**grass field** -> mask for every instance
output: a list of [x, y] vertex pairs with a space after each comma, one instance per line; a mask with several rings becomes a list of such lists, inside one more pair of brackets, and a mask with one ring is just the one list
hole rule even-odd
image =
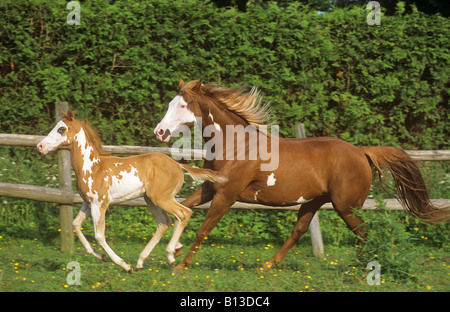
[[[212, 291], [243, 292], [261, 291], [266, 292], [374, 291], [450, 291], [450, 254], [443, 249], [417, 248], [418, 257], [410, 260], [417, 262], [420, 268], [413, 278], [399, 281], [383, 274], [383, 266], [381, 266], [381, 285], [368, 285], [366, 281], [367, 270], [356, 261], [355, 250], [353, 246], [328, 247], [322, 260], [312, 257], [311, 248], [307, 239], [294, 247], [279, 266], [269, 271], [261, 271], [258, 266], [270, 258], [279, 247], [268, 244], [234, 244], [230, 242], [217, 243], [207, 240], [198, 253], [192, 266], [182, 274], [174, 274], [165, 259], [165, 243], [161, 242], [147, 260], [144, 271], [128, 274], [110, 261], [105, 263], [86, 253], [78, 240], [74, 252], [61, 253], [56, 245], [43, 243], [38, 239], [12, 239], [2, 236], [0, 240], [0, 291], [56, 291], [60, 292], [101, 291], [127, 292], [134, 291], [167, 292], [189, 291], [202, 292]], [[114, 241], [109, 244], [119, 255], [134, 266], [145, 243], [133, 241], [126, 242]], [[69, 285], [67, 278], [70, 271], [66, 267], [70, 261], [78, 261], [81, 267], [80, 285]]]
[[[230, 210], [202, 245], [191, 267], [182, 274], [174, 274], [166, 262], [165, 249], [171, 234], [169, 230], [146, 262], [144, 271], [128, 274], [110, 261], [105, 263], [86, 253], [79, 240], [75, 237], [75, 252], [59, 252], [59, 234], [58, 205], [13, 198], [0, 197], [0, 292], [16, 291], [59, 292], [100, 291], [128, 292], [132, 291], [169, 292], [191, 291], [246, 292], [283, 292], [402, 291], [439, 292], [450, 291], [450, 225], [427, 225], [402, 212], [380, 210], [363, 212], [365, 220], [373, 231], [368, 244], [371, 254], [367, 262], [358, 262], [354, 245], [355, 239], [342, 220], [334, 211], [320, 211], [321, 230], [325, 245], [325, 254], [322, 259], [316, 259], [312, 255], [308, 232], [278, 266], [270, 271], [259, 271], [259, 265], [271, 258], [288, 236], [296, 219], [296, 211]], [[118, 255], [134, 267], [141, 251], [155, 230], [155, 223], [147, 208], [113, 206], [108, 210], [106, 235], [108, 243]], [[53, 160], [46, 164], [29, 161], [23, 148], [0, 149], [0, 182], [25, 183], [57, 188], [56, 178], [57, 166]], [[430, 198], [450, 198], [450, 164], [446, 162], [425, 162], [421, 169], [430, 188]], [[194, 210], [194, 214], [183, 235], [184, 252], [178, 261], [186, 254], [198, 229], [204, 218], [206, 210]], [[371, 260], [379, 261], [381, 268], [381, 285], [367, 285], [366, 263]], [[81, 268], [81, 285], [69, 285], [67, 263], [77, 261]], [[85, 235], [91, 243], [95, 243], [92, 220], [83, 223]], [[372, 186], [371, 198], [378, 198], [374, 194], [382, 194], [379, 186], [375, 181]], [[186, 182], [183, 196], [188, 196], [196, 187]], [[17, 152], [16, 163], [10, 159]], [[79, 205], [74, 207], [74, 213], [78, 213]], [[48, 174], [42, 176], [43, 167]]]

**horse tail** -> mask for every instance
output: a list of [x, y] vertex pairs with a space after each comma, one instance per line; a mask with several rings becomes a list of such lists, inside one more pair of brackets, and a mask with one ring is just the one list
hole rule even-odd
[[207, 180], [212, 182], [223, 183], [228, 181], [227, 177], [221, 173], [208, 169], [204, 169], [193, 167], [186, 165], [182, 164], [178, 164], [195, 180], [198, 181], [202, 181]]
[[427, 223], [434, 224], [440, 223], [450, 218], [450, 207], [440, 208], [435, 207], [431, 202], [429, 196], [425, 183], [419, 169], [414, 160], [409, 157], [404, 151], [393, 147], [383, 146], [378, 147], [363, 147], [363, 151], [371, 164], [378, 173], [382, 187], [386, 192], [392, 193], [385, 189], [386, 184], [382, 176], [382, 165], [390, 171], [394, 180], [396, 191], [398, 195], [397, 199], [401, 202], [402, 206], [416, 217], [421, 220]]

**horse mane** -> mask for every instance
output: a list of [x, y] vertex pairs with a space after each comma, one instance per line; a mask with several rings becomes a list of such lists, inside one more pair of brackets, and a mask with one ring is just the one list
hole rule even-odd
[[81, 127], [85, 130], [86, 134], [89, 138], [94, 147], [100, 154], [100, 155], [105, 156], [110, 155], [110, 153], [103, 150], [103, 148], [100, 137], [97, 132], [93, 127], [90, 122], [76, 119], [81, 125]]
[[250, 124], [256, 127], [266, 124], [271, 124], [272, 117], [269, 108], [269, 104], [261, 104], [262, 97], [257, 87], [252, 87], [249, 91], [246, 86], [239, 88], [229, 88], [219, 87], [212, 83], [204, 85], [202, 84], [200, 88], [195, 88], [199, 83], [198, 79], [192, 81], [188, 82], [182, 90], [192, 96], [203, 94], [207, 95], [215, 99], [224, 105], [228, 110], [233, 112], [240, 116]]

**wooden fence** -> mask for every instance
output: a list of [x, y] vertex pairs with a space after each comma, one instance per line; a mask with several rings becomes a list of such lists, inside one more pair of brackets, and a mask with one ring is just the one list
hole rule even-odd
[[[60, 149], [58, 153], [58, 173], [59, 189], [31, 185], [4, 183], [0, 182], [0, 196], [6, 196], [60, 204], [61, 251], [67, 251], [74, 250], [74, 240], [72, 227], [73, 213], [72, 205], [82, 203], [81, 196], [72, 192], [71, 166], [70, 153], [67, 149]], [[105, 151], [120, 155], [127, 155], [142, 154], [152, 152], [160, 152], [172, 156], [189, 156], [198, 158], [204, 157], [205, 152], [201, 150], [192, 150], [187, 153], [177, 149], [156, 147], [128, 146], [113, 146], [103, 145]], [[36, 148], [36, 145], [45, 137], [36, 135], [6, 134], [0, 134], [0, 145], [17, 146], [27, 146]], [[450, 160], [450, 150], [423, 150], [419, 151], [406, 151], [414, 160], [446, 161]], [[324, 252], [319, 223], [319, 214], [317, 213], [312, 222], [310, 228], [314, 256], [320, 256]], [[281, 207], [237, 202], [230, 208], [235, 209], [265, 209], [298, 210], [300, 206]], [[123, 206], [147, 206], [142, 197], [116, 204]], [[392, 210], [403, 210], [401, 205], [396, 199], [386, 199], [386, 207]], [[58, 122], [61, 118], [60, 108], [67, 112], [67, 102], [62, 102], [55, 105], [55, 118]], [[375, 200], [367, 199], [363, 206], [364, 210], [376, 209]], [[436, 206], [450, 206], [450, 199], [431, 200]], [[296, 137], [305, 137], [303, 125], [295, 125]], [[192, 207], [196, 209], [209, 209], [209, 203]], [[332, 209], [332, 205], [327, 203], [320, 209]], [[177, 200], [182, 201], [183, 197]]]

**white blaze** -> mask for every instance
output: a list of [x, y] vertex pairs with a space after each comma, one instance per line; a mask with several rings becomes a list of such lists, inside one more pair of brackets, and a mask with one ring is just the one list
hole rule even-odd
[[171, 133], [171, 135], [178, 135], [179, 133], [180, 126], [187, 123], [192, 122], [196, 123], [196, 119], [194, 113], [187, 108], [187, 104], [184, 99], [181, 95], [177, 95], [169, 104], [167, 112], [162, 120], [155, 129], [156, 134], [160, 129], [169, 130]]
[[58, 131], [58, 129], [63, 128], [67, 129], [68, 127], [61, 119], [51, 131], [37, 146], [42, 145], [42, 149], [41, 152], [45, 154], [58, 148], [62, 143], [67, 142], [67, 138], [66, 136], [62, 136]]

